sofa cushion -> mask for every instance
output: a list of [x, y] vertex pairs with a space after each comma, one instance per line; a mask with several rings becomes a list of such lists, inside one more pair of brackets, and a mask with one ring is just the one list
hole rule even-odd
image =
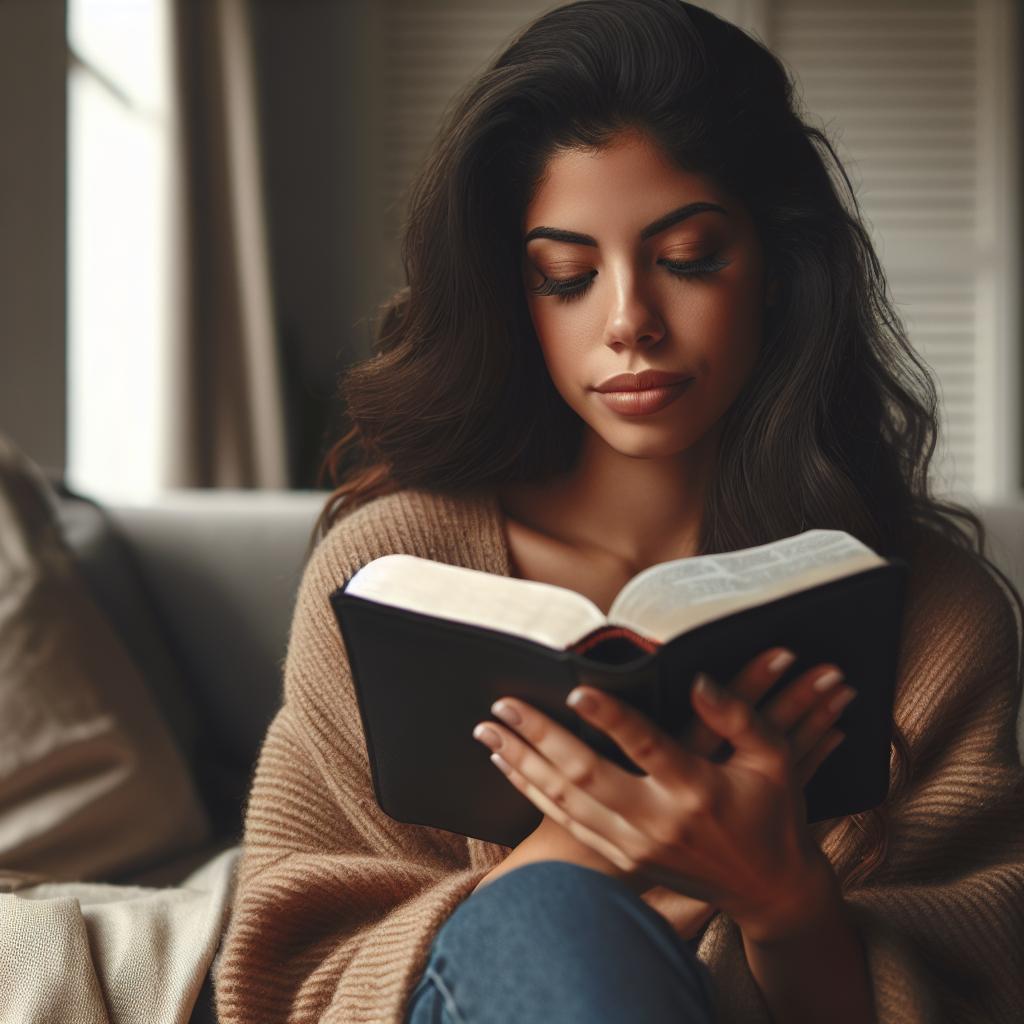
[[133, 659], [93, 599], [62, 538], [56, 514], [56, 499], [40, 469], [0, 434], [0, 867], [37, 873], [58, 879], [110, 879], [200, 846], [209, 839], [209, 822], [187, 767]]
[[49, 483], [58, 499], [55, 509], [62, 536], [91, 595], [139, 668], [146, 686], [187, 761], [194, 765], [201, 728], [200, 718], [190, 686], [138, 570], [134, 555], [113, 526], [108, 512], [96, 501], [70, 491], [62, 481], [50, 478]]
[[156, 502], [112, 503], [104, 509], [131, 551], [147, 593], [188, 683], [202, 722], [211, 729], [222, 756], [243, 770], [246, 791], [263, 737], [282, 700], [282, 668], [293, 607], [313, 524], [325, 501], [324, 493], [206, 489], [165, 492]]

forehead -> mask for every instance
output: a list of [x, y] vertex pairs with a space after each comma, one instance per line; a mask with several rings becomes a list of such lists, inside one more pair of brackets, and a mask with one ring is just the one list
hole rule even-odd
[[644, 136], [628, 134], [599, 150], [558, 150], [546, 163], [543, 178], [524, 210], [524, 232], [539, 225], [581, 229], [594, 226], [597, 218], [609, 229], [619, 222], [636, 230], [672, 208], [691, 201], [705, 200], [729, 207], [729, 198], [710, 176], [681, 169], [672, 162], [662, 150]]

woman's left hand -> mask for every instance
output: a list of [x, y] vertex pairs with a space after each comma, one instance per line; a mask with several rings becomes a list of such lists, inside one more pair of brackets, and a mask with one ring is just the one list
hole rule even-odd
[[[807, 831], [804, 797], [788, 741], [749, 702], [713, 685], [708, 693], [694, 685], [691, 700], [703, 723], [734, 747], [729, 759], [718, 764], [688, 751], [643, 714], [612, 695], [590, 687], [579, 687], [573, 692], [590, 698], [594, 707], [569, 702], [588, 724], [605, 732], [646, 775], [634, 775], [617, 766], [533, 706], [512, 697], [496, 702], [491, 711], [513, 728], [485, 722], [502, 741], [491, 759], [536, 807], [625, 872], [720, 907], [751, 939], [767, 941], [797, 932], [835, 890], [836, 881], [830, 865]], [[520, 721], [512, 722], [501, 713], [505, 707], [519, 713]]]

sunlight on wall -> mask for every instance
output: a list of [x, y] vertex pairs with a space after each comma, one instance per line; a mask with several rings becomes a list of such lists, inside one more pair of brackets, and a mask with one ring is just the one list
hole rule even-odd
[[68, 41], [75, 56], [68, 77], [68, 284], [68, 481], [74, 489], [108, 498], [140, 498], [156, 492], [160, 475], [158, 453], [163, 451], [160, 376], [169, 341], [169, 180], [170, 140], [168, 29], [165, 0], [69, 0]]

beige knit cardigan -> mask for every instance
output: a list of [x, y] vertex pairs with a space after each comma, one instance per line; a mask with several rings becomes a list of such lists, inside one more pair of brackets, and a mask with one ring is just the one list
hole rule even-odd
[[[248, 806], [235, 906], [215, 973], [217, 1006], [222, 1024], [278, 1022], [400, 1022], [440, 925], [510, 848], [390, 819], [376, 805], [349, 664], [327, 597], [365, 563], [387, 553], [404, 552], [502, 575], [512, 574], [502, 513], [492, 492], [457, 498], [410, 488], [363, 504], [335, 523], [313, 552], [300, 582], [284, 666], [283, 705], [270, 726], [257, 765]], [[1015, 715], [1020, 695], [1017, 626], [1013, 607], [997, 579], [937, 534], [923, 534], [912, 557], [895, 711], [912, 751], [915, 774], [901, 797], [890, 796], [889, 851], [883, 867], [865, 883], [845, 888], [845, 899], [863, 936], [880, 1024], [1024, 1021], [1024, 779], [1015, 740]], [[714, 977], [720, 1022], [766, 1024], [770, 1015], [745, 960], [738, 927], [721, 911], [712, 920], [697, 950]], [[862, 832], [844, 817], [815, 825], [815, 835], [841, 879], [864, 854]]]

